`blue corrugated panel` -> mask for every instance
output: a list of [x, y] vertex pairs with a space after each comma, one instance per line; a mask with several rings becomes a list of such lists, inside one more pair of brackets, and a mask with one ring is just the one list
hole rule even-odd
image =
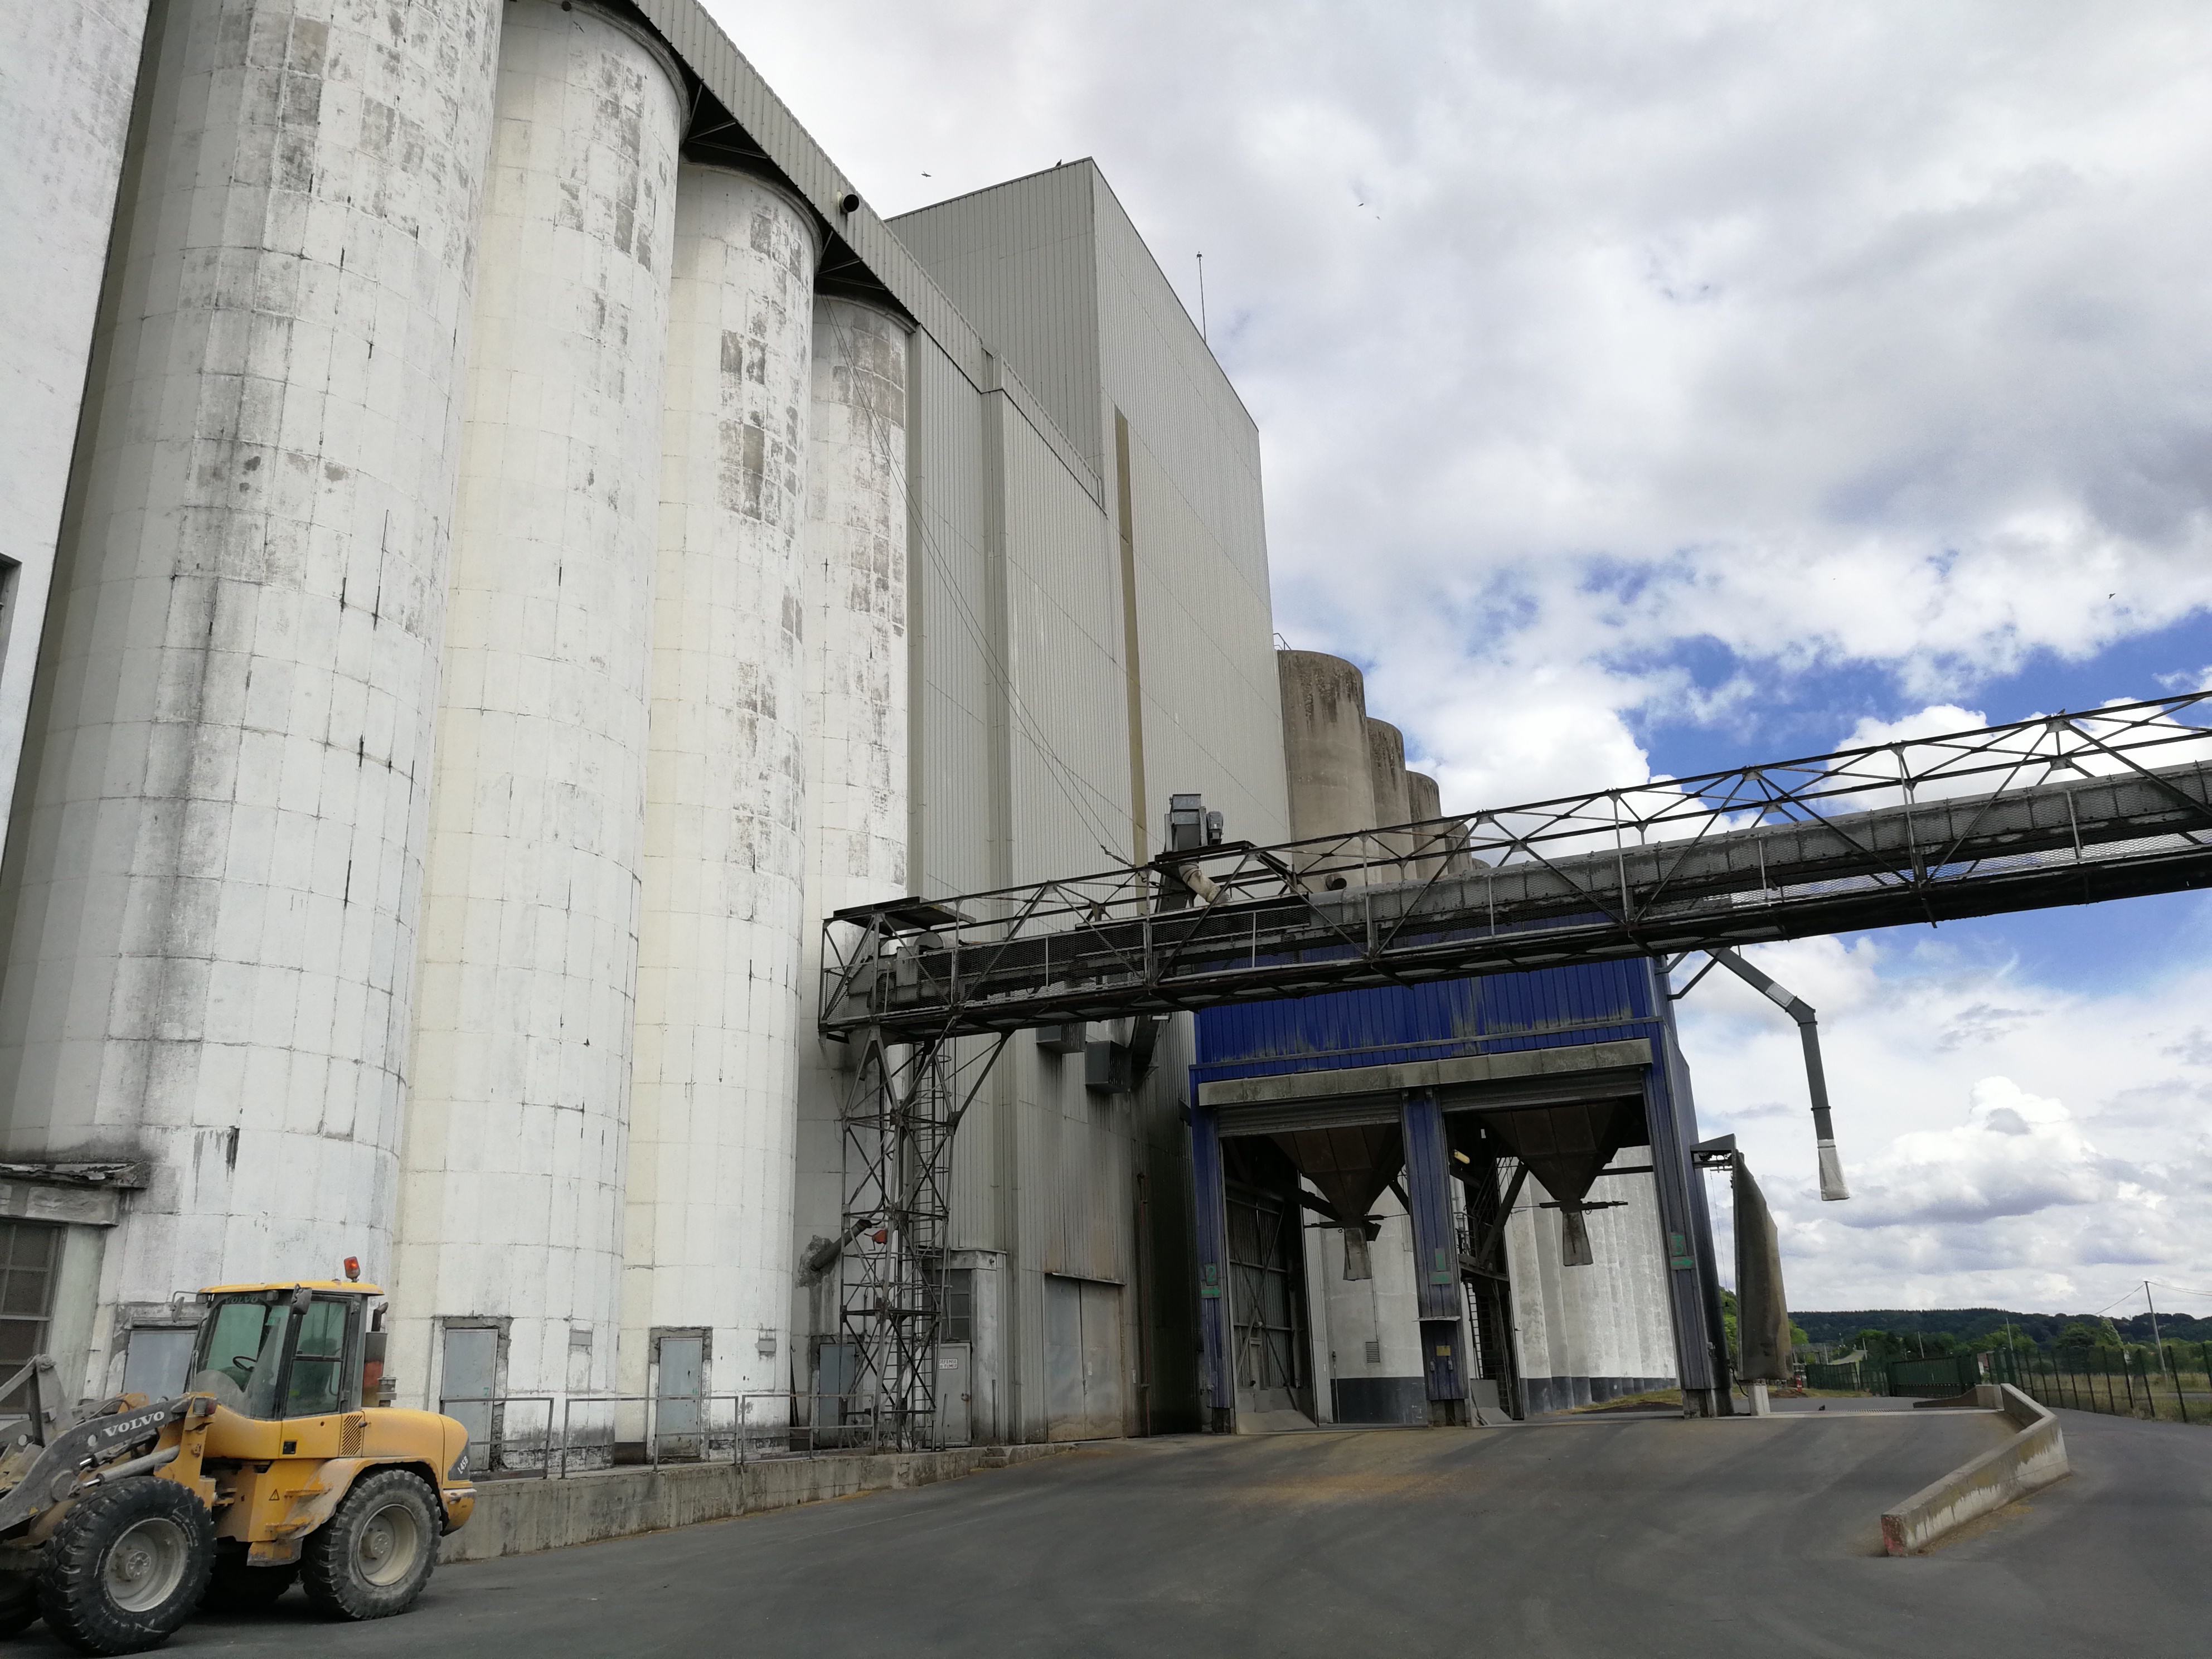
[[1644, 960], [1629, 960], [1214, 1008], [1197, 1014], [1195, 1080], [1200, 1082], [1658, 1036], [1657, 992], [1651, 965]]

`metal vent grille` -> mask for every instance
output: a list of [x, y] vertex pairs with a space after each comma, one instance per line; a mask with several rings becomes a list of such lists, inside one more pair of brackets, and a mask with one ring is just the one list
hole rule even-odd
[[344, 1419], [342, 1428], [340, 1455], [345, 1456], [354, 1456], [361, 1454], [365, 1442], [367, 1424], [365, 1415], [349, 1415]]

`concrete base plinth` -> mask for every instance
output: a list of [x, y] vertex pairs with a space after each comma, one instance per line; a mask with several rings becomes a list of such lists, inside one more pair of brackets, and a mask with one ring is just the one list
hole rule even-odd
[[471, 1522], [443, 1540], [439, 1559], [447, 1563], [495, 1559], [748, 1515], [832, 1498], [926, 1485], [1072, 1449], [1058, 1443], [898, 1453], [608, 1470], [559, 1480], [496, 1480], [481, 1483]]

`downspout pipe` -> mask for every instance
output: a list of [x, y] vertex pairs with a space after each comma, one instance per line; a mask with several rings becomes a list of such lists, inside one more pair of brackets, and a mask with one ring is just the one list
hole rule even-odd
[[1729, 948], [1711, 951], [1711, 957], [1784, 1010], [1798, 1026], [1803, 1049], [1816, 1136], [1820, 1195], [1824, 1201], [1844, 1200], [1850, 1197], [1837, 1149], [1817, 1031], [1816, 1012], [1811, 1006]]

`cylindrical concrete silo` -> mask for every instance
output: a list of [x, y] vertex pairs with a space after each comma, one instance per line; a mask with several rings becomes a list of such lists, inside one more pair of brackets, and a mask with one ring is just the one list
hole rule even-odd
[[653, 1331], [674, 1328], [708, 1332], [710, 1393], [747, 1393], [781, 1387], [787, 1363], [797, 1049], [800, 1034], [805, 861], [805, 476], [817, 222], [802, 204], [763, 179], [689, 164], [679, 173], [669, 342], [638, 982], [627, 1189], [621, 1392], [645, 1392]]
[[[1452, 843], [1448, 833], [1433, 828], [1409, 837], [1413, 851], [1418, 855], [1408, 866], [1411, 878], [1425, 880], [1445, 868]], [[1439, 787], [1434, 777], [1409, 770], [1403, 774], [1408, 821], [1418, 824], [1443, 816]]]
[[611, 1391], [614, 1378], [647, 763], [652, 624], [676, 175], [684, 107], [677, 64], [628, 15], [582, 1], [512, 0], [500, 44], [496, 138], [486, 195], [424, 897], [414, 1068], [407, 1121], [392, 1370], [416, 1399], [492, 1379], [454, 1375], [462, 1362], [487, 1371], [492, 1346], [439, 1340], [433, 1321], [495, 1322], [498, 1377], [508, 1395]]
[[348, 1254], [384, 1271], [408, 1052], [410, 1000], [477, 209], [492, 117], [498, 0], [410, 8], [398, 30], [381, 0], [179, 0], [161, 9], [138, 155], [111, 254], [115, 289], [99, 339], [9, 863], [0, 1054], [12, 1158], [144, 1160], [153, 1174], [106, 1252], [89, 1391], [106, 1392], [111, 1310], [211, 1282], [331, 1274]]
[[[1408, 802], [1402, 732], [1394, 725], [1370, 718], [1366, 721], [1370, 785], [1373, 796], [1374, 823], [1379, 826], [1392, 827], [1406, 824], [1413, 816]], [[1375, 837], [1375, 855], [1394, 853], [1402, 855], [1413, 851], [1413, 837], [1401, 832]], [[1395, 868], [1383, 867], [1374, 872], [1375, 880], [1410, 879], [1413, 871], [1410, 860]]]
[[[805, 1029], [799, 1047], [797, 1205], [802, 1229], [841, 1213], [844, 1181], [838, 1119], [848, 1083], [845, 1049], [817, 1039], [810, 1029], [818, 1007], [821, 920], [837, 909], [908, 892], [908, 509], [906, 483], [908, 337], [902, 319], [859, 301], [817, 295], [814, 308], [811, 417], [807, 467], [808, 848], [802, 991]], [[794, 1293], [793, 1332], [835, 1333], [835, 1269]]]
[[0, 151], [10, 159], [0, 173], [0, 223], [12, 228], [0, 242], [0, 503], [5, 503], [7, 566], [0, 568], [0, 800], [12, 799], [63, 512], [140, 72], [149, 0], [74, 0], [70, 5], [12, 4], [5, 13], [5, 55], [0, 55]]
[[[1352, 663], [1325, 653], [1284, 649], [1277, 653], [1291, 823], [1293, 838], [1301, 841], [1327, 836], [1353, 836], [1375, 826], [1375, 796], [1370, 766], [1363, 673]], [[1354, 840], [1333, 854], [1324, 847], [1302, 856], [1304, 864], [1355, 864], [1373, 853], [1370, 845]]]

